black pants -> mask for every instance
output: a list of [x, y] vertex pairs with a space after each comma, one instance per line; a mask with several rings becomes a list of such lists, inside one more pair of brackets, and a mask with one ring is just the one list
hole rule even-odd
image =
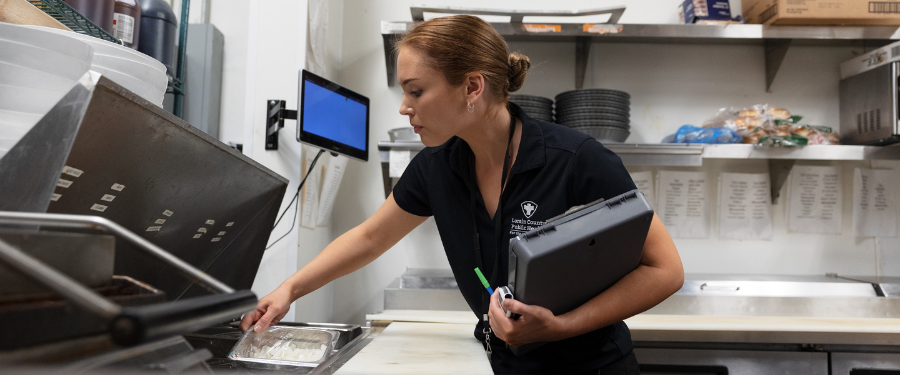
[[633, 352], [632, 352], [615, 362], [590, 375], [640, 375], [639, 365]]

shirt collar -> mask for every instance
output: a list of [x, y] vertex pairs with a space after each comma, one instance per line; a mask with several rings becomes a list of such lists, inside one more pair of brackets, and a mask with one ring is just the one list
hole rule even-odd
[[[546, 159], [546, 153], [543, 132], [540, 125], [535, 120], [530, 118], [518, 105], [511, 102], [508, 103], [511, 114], [519, 118], [522, 123], [522, 133], [517, 156], [511, 171], [511, 175], [544, 166]], [[471, 150], [466, 142], [458, 137], [454, 137], [444, 145], [449, 149], [450, 153], [449, 163], [452, 170], [461, 176], [465, 175], [463, 166], [466, 166], [467, 155]]]

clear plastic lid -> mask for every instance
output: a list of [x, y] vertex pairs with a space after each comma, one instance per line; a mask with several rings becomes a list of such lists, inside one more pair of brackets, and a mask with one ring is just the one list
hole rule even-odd
[[238, 342], [229, 354], [229, 358], [235, 361], [278, 364], [297, 366], [314, 366], [324, 361], [333, 351], [334, 343], [337, 338], [336, 332], [313, 328], [304, 327], [272, 326], [259, 334], [249, 330]]

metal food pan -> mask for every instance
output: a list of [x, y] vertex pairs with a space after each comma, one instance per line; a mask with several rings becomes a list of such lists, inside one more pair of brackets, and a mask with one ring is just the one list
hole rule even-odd
[[[328, 360], [334, 352], [335, 345], [340, 335], [337, 331], [310, 327], [294, 327], [277, 325], [268, 327], [265, 332], [257, 333], [249, 330], [235, 345], [228, 357], [230, 359], [245, 367], [272, 370], [296, 370], [306, 368], [313, 368]], [[281, 358], [266, 358], [266, 354], [277, 354], [291, 348], [302, 350], [322, 351], [320, 356], [315, 355], [307, 360], [289, 360]]]

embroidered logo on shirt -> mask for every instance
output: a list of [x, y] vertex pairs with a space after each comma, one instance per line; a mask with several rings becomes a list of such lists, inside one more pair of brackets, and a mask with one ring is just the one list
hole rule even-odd
[[537, 204], [531, 201], [526, 201], [521, 203], [521, 207], [523, 212], [526, 217], [527, 218], [531, 218], [538, 206]]

